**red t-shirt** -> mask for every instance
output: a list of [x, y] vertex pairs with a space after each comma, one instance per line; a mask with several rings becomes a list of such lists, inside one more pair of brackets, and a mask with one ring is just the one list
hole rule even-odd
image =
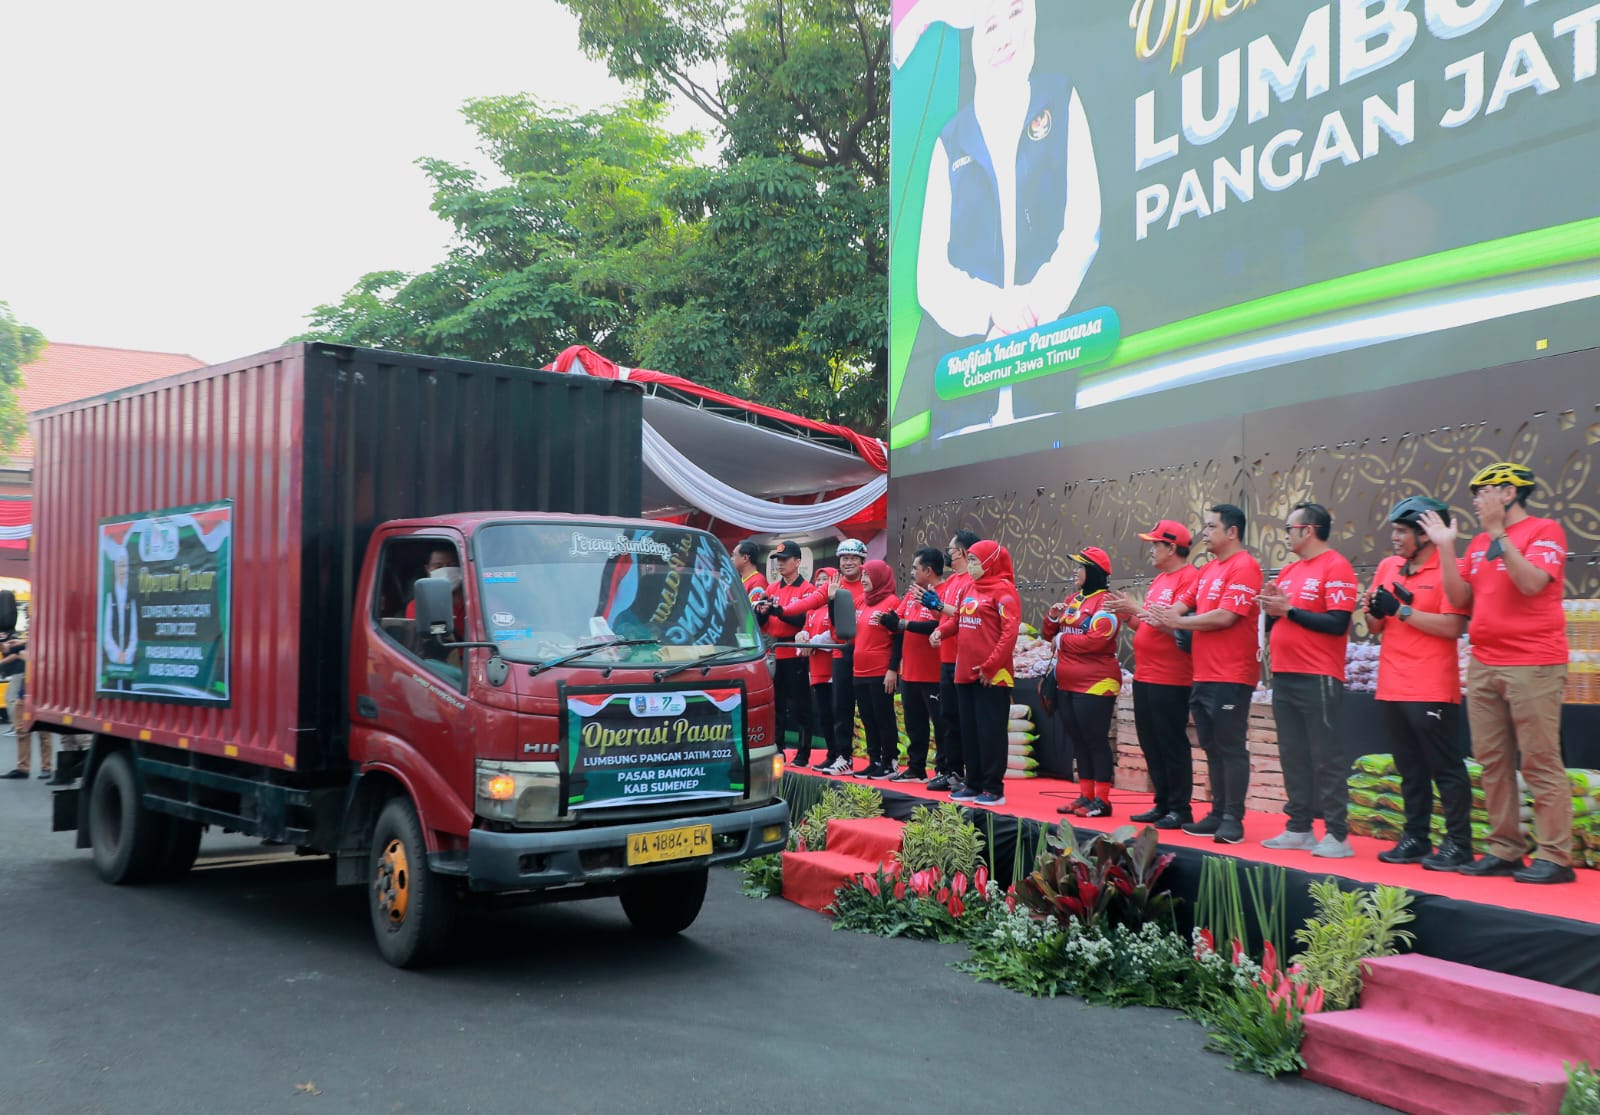
[[942, 616], [940, 621], [941, 643], [939, 649], [941, 664], [954, 664], [957, 660], [957, 653], [959, 630], [958, 618], [962, 602], [972, 585], [972, 579], [965, 573], [956, 573], [944, 580], [937, 590], [943, 602], [956, 608], [958, 616]]
[[1192, 642], [1193, 678], [1194, 682], [1222, 682], [1255, 685], [1260, 679], [1258, 627], [1259, 606], [1257, 600], [1262, 582], [1261, 566], [1247, 550], [1240, 549], [1227, 559], [1214, 561], [1201, 568], [1193, 586], [1179, 598], [1197, 616], [1221, 608], [1240, 616], [1230, 627], [1213, 631], [1194, 631]]
[[[900, 679], [907, 682], [924, 683], [937, 683], [940, 679], [940, 652], [929, 643], [929, 635], [903, 630]], [[903, 624], [911, 622], [938, 622], [938, 615], [921, 604], [920, 597], [923, 590], [914, 585], [903, 599], [897, 611]]]
[[1041, 632], [1044, 639], [1055, 640], [1057, 653], [1055, 666], [1057, 683], [1062, 691], [1095, 695], [1116, 695], [1121, 689], [1121, 669], [1117, 654], [1119, 620], [1110, 610], [1104, 608], [1104, 590], [1086, 596], [1078, 591], [1066, 599], [1066, 613], [1059, 621], [1046, 617]]
[[882, 677], [889, 669], [895, 633], [871, 620], [875, 614], [896, 612], [900, 603], [899, 597], [891, 593], [872, 605], [865, 604], [864, 596], [858, 603], [856, 617], [857, 631], [854, 643], [853, 674], [858, 679]]
[[981, 671], [993, 684], [1014, 687], [1013, 654], [1020, 625], [1020, 600], [1007, 582], [989, 591], [972, 584], [963, 595], [958, 623], [959, 633], [955, 680], [959, 684], [977, 683]]
[[1474, 658], [1488, 666], [1565, 665], [1570, 659], [1562, 604], [1567, 543], [1563, 528], [1552, 520], [1529, 516], [1505, 528], [1510, 543], [1534, 566], [1552, 575], [1542, 591], [1527, 597], [1513, 584], [1502, 557], [1488, 562], [1489, 536], [1484, 532], [1473, 539], [1459, 565], [1461, 575], [1473, 589], [1472, 618], [1468, 629]]
[[[1277, 582], [1288, 598], [1291, 607], [1307, 612], [1354, 612], [1358, 593], [1357, 580], [1351, 563], [1335, 550], [1329, 549], [1309, 559], [1293, 561], [1280, 571]], [[1269, 640], [1273, 673], [1318, 675], [1345, 680], [1348, 632], [1336, 635], [1312, 631], [1285, 615], [1272, 623]]]
[[[766, 588], [766, 598], [780, 605], [780, 611], [795, 614], [806, 610], [806, 598], [816, 596], [817, 590], [811, 583], [797, 575], [795, 584], [788, 584], [781, 579], [775, 582], [769, 582]], [[770, 638], [792, 642], [802, 625], [784, 619], [776, 612], [768, 615], [762, 623], [762, 629]], [[795, 657], [797, 652], [794, 648], [780, 644], [774, 651], [775, 657], [782, 659]]]
[[[1457, 640], [1425, 633], [1392, 615], [1382, 621], [1376, 694], [1378, 700], [1459, 704], [1460, 700], [1460, 680]], [[1403, 572], [1407, 563], [1397, 555], [1385, 558], [1376, 569], [1371, 588], [1399, 583], [1413, 594], [1412, 607], [1418, 612], [1460, 616], [1467, 613], [1451, 605], [1443, 590], [1438, 551], [1431, 548], [1426, 559], [1407, 577]]]
[[[820, 607], [809, 612], [803, 629], [809, 640], [819, 640], [825, 642], [835, 642], [831, 630], [831, 619], [827, 608]], [[831, 683], [833, 651], [820, 649], [810, 651], [809, 659], [810, 681], [813, 686]]]
[[[1190, 686], [1194, 677], [1192, 655], [1178, 646], [1173, 632], [1135, 621], [1133, 647], [1135, 660], [1134, 679], [1143, 683], [1182, 686]], [[1193, 587], [1199, 577], [1199, 569], [1186, 563], [1179, 569], [1158, 574], [1151, 584], [1145, 596], [1145, 605], [1170, 605], [1183, 598]]]

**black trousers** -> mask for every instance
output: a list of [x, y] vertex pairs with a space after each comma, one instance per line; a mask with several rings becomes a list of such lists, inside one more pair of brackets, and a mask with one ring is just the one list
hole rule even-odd
[[1199, 743], [1207, 758], [1212, 801], [1211, 813], [1243, 822], [1250, 773], [1247, 734], [1252, 684], [1220, 682], [1196, 682], [1191, 689], [1189, 705]]
[[832, 667], [832, 716], [834, 728], [833, 746], [838, 750], [830, 753], [830, 758], [853, 758], [854, 748], [855, 706], [853, 659], [853, 647], [834, 651]]
[[1115, 714], [1116, 696], [1059, 691], [1057, 699], [1056, 720], [1061, 730], [1072, 745], [1078, 779], [1109, 783], [1113, 780], [1115, 763], [1109, 739], [1110, 725]]
[[1193, 771], [1191, 746], [1188, 731], [1190, 687], [1135, 681], [1132, 688], [1136, 731], [1154, 790], [1155, 808], [1187, 818], [1192, 816]]
[[967, 787], [977, 792], [1003, 795], [1007, 750], [1006, 730], [1012, 694], [1012, 688], [972, 683], [955, 685], [960, 714]]
[[930, 734], [932, 730], [941, 764], [946, 744], [942, 722], [940, 700], [940, 684], [936, 682], [901, 682], [900, 687], [908, 745], [907, 750], [907, 769], [913, 774], [926, 776]]
[[1450, 703], [1378, 701], [1392, 746], [1394, 760], [1400, 775], [1405, 811], [1405, 834], [1432, 843], [1430, 829], [1433, 804], [1433, 785], [1437, 785], [1443, 810], [1447, 837], [1466, 850], [1471, 848], [1470, 818], [1472, 801], [1470, 779], [1457, 744], [1461, 706]]
[[1295, 832], [1311, 832], [1314, 817], [1322, 817], [1328, 834], [1342, 841], [1348, 837], [1348, 763], [1344, 757], [1338, 732], [1344, 685], [1329, 675], [1277, 673], [1273, 676], [1273, 708], [1286, 796], [1287, 830]]
[[939, 687], [939, 721], [943, 726], [943, 734], [939, 739], [936, 757], [936, 770], [938, 774], [963, 777], [966, 768], [963, 747], [959, 704], [957, 694], [954, 663], [942, 663]]
[[862, 722], [866, 739], [869, 762], [882, 769], [891, 770], [897, 767], [899, 743], [892, 693], [885, 692], [883, 674], [875, 677], [855, 678], [855, 700]]
[[[812, 721], [816, 734], [821, 736], [824, 748], [825, 762], [835, 760], [841, 752], [836, 743], [833, 715], [832, 681], [810, 686], [810, 699], [812, 711]], [[809, 758], [810, 739], [804, 747], [805, 757]]]
[[777, 658], [774, 680], [776, 711], [776, 727], [780, 748], [787, 746], [787, 733], [792, 728], [797, 732], [796, 762], [808, 762], [811, 748], [812, 724], [809, 666], [807, 658]]

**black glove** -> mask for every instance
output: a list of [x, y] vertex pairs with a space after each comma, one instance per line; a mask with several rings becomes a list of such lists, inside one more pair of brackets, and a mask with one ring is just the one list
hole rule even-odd
[[1400, 600], [1388, 588], [1379, 586], [1373, 594], [1368, 609], [1369, 614], [1377, 618], [1385, 618], [1394, 616], [1398, 613], [1400, 606]]
[[1414, 594], [1409, 589], [1397, 582], [1393, 582], [1390, 586], [1395, 596], [1405, 605], [1411, 605], [1414, 601]]
[[937, 592], [931, 589], [924, 589], [921, 595], [920, 601], [923, 607], [933, 611], [938, 611], [942, 610], [942, 601]]

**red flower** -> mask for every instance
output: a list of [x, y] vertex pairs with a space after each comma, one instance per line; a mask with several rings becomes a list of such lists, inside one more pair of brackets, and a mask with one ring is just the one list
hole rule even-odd
[[950, 898], [948, 907], [950, 914], [954, 917], [959, 918], [964, 915], [965, 909], [964, 904], [959, 894], [952, 894]]
[[1276, 950], [1272, 942], [1269, 940], [1264, 942], [1262, 968], [1263, 976], [1278, 976], [1278, 959]]
[[1235, 939], [1231, 942], [1232, 950], [1232, 964], [1236, 967], [1240, 966], [1241, 962], [1245, 954], [1245, 950], [1243, 945], [1239, 940]]
[[967, 876], [963, 872], [957, 871], [952, 878], [951, 883], [951, 887], [955, 894], [960, 895], [966, 892], [968, 884]]
[[1312, 989], [1302, 1005], [1302, 1013], [1317, 1013], [1322, 1011], [1324, 1006], [1324, 990], [1318, 985]]
[[897, 881], [893, 889], [893, 893], [896, 900], [904, 900], [906, 893], [906, 883], [903, 881]]
[[1008, 912], [1014, 912], [1016, 908], [1016, 900], [1014, 892], [1008, 892], [1005, 898], [1005, 904]]
[[974, 887], [981, 894], [986, 893], [990, 877], [986, 865], [980, 864], [976, 869], [974, 876]]
[[936, 901], [942, 904], [946, 904], [950, 896], [950, 891], [948, 887], [940, 887], [935, 894]]
[[1211, 930], [1202, 927], [1199, 932], [1199, 939], [1195, 949], [1197, 958], [1206, 953], [1215, 952], [1214, 936]]
[[859, 878], [862, 888], [874, 897], [878, 897], [881, 893], [877, 879], [873, 875], [862, 874]]

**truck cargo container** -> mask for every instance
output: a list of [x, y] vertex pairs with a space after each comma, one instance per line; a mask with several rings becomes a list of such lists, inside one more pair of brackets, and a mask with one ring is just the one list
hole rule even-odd
[[38, 726], [85, 738], [72, 785], [55, 795], [54, 828], [75, 831], [107, 882], [133, 883], [182, 875], [194, 862], [204, 825], [334, 856], [339, 884], [364, 884], [381, 953], [401, 967], [427, 962], [446, 942], [456, 905], [473, 895], [507, 891], [533, 900], [618, 895], [630, 921], [645, 932], [677, 933], [698, 915], [709, 866], [779, 850], [788, 836], [769, 675], [754, 617], [723, 546], [706, 533], [640, 518], [642, 399], [626, 382], [331, 345], [298, 345], [36, 413], [35, 600], [28, 711]]

